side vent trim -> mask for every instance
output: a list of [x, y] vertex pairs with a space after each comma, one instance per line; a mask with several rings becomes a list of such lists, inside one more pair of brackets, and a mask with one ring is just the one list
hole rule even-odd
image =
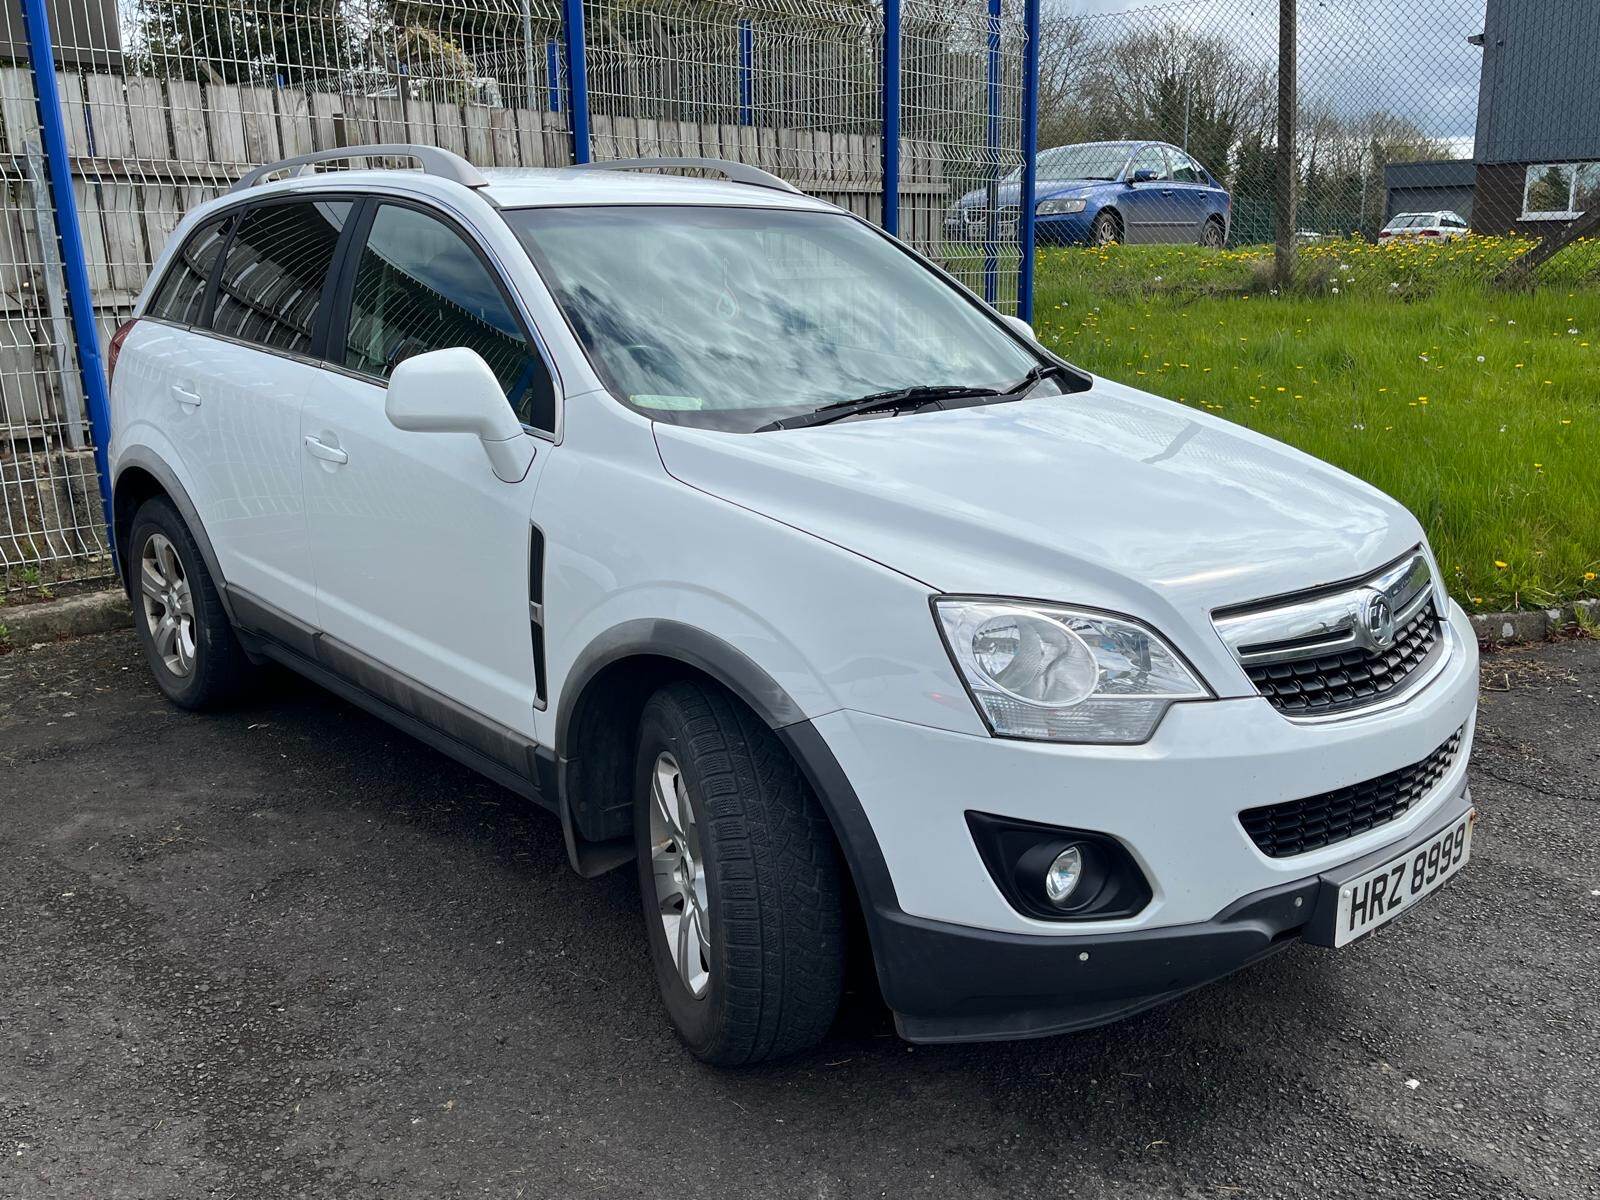
[[529, 557], [529, 602], [530, 636], [535, 678], [535, 691], [534, 708], [544, 710], [547, 705], [547, 689], [544, 628], [544, 596], [543, 591], [545, 540], [542, 530], [536, 525], [530, 524]]

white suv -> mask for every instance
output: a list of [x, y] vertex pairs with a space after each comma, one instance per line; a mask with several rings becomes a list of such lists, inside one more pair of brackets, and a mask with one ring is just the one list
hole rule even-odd
[[[187, 216], [112, 348], [116, 541], [154, 675], [172, 701], [196, 709], [232, 698], [258, 662], [277, 659], [557, 814], [574, 868], [589, 876], [636, 861], [653, 965], [673, 1023], [696, 1056], [731, 1065], [798, 1050], [824, 1036], [839, 1003], [849, 930], [859, 926], [901, 1034], [917, 1042], [1012, 1038], [1080, 1029], [1148, 1007], [1297, 941], [1339, 946], [1412, 907], [1464, 864], [1473, 826], [1465, 778], [1477, 697], [1477, 647], [1412, 515], [1364, 483], [1236, 425], [1076, 370], [878, 228], [749, 167], [682, 159], [484, 174], [440, 150], [380, 146], [341, 153], [415, 157], [424, 169], [305, 172], [306, 159], [265, 168]], [[698, 165], [701, 178], [638, 170]]]

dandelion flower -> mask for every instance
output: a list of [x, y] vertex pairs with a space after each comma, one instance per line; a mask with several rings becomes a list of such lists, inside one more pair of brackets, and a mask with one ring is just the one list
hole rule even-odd
[[1494, 566], [1498, 569], [1505, 569], [1509, 566], [1507, 562], [1500, 560], [1494, 560]]

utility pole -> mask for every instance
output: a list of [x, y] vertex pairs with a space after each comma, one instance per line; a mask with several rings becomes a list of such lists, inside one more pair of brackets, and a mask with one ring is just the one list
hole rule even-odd
[[1277, 157], [1274, 202], [1276, 233], [1275, 275], [1280, 289], [1292, 283], [1295, 269], [1296, 181], [1297, 168], [1295, 151], [1297, 116], [1297, 0], [1279, 0], [1279, 43], [1277, 133]]
[[1191, 120], [1193, 79], [1192, 75], [1186, 75], [1186, 95], [1184, 121], [1183, 140], [1182, 148], [1187, 155], [1189, 151], [1190, 127]]

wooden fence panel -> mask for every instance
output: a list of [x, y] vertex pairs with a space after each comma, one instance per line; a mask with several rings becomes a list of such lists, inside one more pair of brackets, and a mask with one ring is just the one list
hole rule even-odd
[[132, 152], [137, 158], [154, 161], [170, 161], [174, 154], [167, 130], [167, 100], [160, 80], [146, 77], [132, 77], [126, 82], [126, 103], [131, 126]]
[[197, 163], [210, 161], [203, 95], [199, 83], [185, 80], [170, 80], [165, 84], [172, 131], [173, 157], [180, 162]]
[[[464, 155], [481, 166], [559, 167], [573, 162], [568, 114], [533, 108], [496, 108], [401, 96], [366, 96], [89, 72], [58, 72], [99, 323], [109, 329], [123, 316], [184, 212], [223, 190], [250, 164], [377, 140], [434, 144]], [[881, 142], [878, 136], [829, 130], [682, 120], [660, 107], [652, 115], [596, 114], [592, 124], [594, 158], [666, 156], [722, 158], [761, 166], [872, 221], [882, 219]], [[32, 82], [26, 67], [0, 67], [0, 183], [0, 384], [31, 377], [44, 381], [27, 403], [8, 393], [2, 406], [18, 420], [24, 406], [37, 423], [40, 403], [55, 407], [60, 389], [50, 384], [58, 369], [51, 343], [34, 329], [43, 282], [43, 248], [33, 214], [26, 151], [39, 140]], [[903, 148], [902, 217], [904, 237], [925, 245], [938, 244], [948, 193], [939, 146], [908, 140]]]

